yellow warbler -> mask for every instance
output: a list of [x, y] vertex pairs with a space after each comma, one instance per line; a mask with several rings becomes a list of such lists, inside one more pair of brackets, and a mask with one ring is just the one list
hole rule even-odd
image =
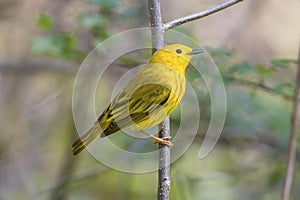
[[185, 74], [185, 70], [193, 56], [204, 51], [201, 49], [192, 49], [189, 47], [179, 44], [174, 44], [163, 47], [155, 52], [150, 59], [149, 63], [140, 70], [133, 78], [124, 89], [120, 91], [103, 112], [90, 130], [81, 137], [76, 139], [72, 146], [72, 151], [73, 155], [77, 155], [89, 144], [98, 137], [104, 137], [117, 132], [125, 128], [130, 128], [134, 130], [139, 130], [144, 134], [146, 134], [157, 142], [168, 145], [172, 145], [172, 143], [166, 139], [158, 138], [143, 131], [143, 129], [149, 128], [159, 124], [169, 115], [173, 112], [180, 102], [185, 92], [186, 85]]

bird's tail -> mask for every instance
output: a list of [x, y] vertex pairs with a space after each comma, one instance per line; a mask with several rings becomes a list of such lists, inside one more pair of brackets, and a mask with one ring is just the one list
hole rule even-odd
[[87, 147], [86, 146], [93, 142], [96, 138], [100, 136], [101, 132], [101, 130], [98, 123], [96, 123], [90, 130], [81, 137], [78, 137], [74, 142], [72, 145], [72, 153], [73, 155], [77, 155], [83, 150]]

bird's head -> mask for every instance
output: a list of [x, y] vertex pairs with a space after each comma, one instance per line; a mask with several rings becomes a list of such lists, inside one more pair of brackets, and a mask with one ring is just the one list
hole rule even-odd
[[193, 49], [184, 45], [180, 44], [171, 44], [173, 45], [168, 45], [156, 51], [152, 56], [150, 60], [150, 63], [156, 63], [164, 65], [169, 67], [177, 71], [182, 74], [184, 74], [185, 70], [189, 63], [192, 57], [203, 52], [205, 50], [201, 49]]

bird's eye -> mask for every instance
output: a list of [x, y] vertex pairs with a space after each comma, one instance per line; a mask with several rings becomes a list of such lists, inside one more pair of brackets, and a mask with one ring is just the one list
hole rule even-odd
[[177, 49], [176, 52], [176, 53], [181, 54], [182, 52], [182, 50], [181, 49]]

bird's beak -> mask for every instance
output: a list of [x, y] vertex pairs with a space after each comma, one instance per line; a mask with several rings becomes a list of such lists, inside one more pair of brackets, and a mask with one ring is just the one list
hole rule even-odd
[[194, 55], [199, 54], [203, 52], [204, 52], [204, 50], [200, 48], [198, 49], [194, 49], [190, 52], [187, 53], [187, 55]]

